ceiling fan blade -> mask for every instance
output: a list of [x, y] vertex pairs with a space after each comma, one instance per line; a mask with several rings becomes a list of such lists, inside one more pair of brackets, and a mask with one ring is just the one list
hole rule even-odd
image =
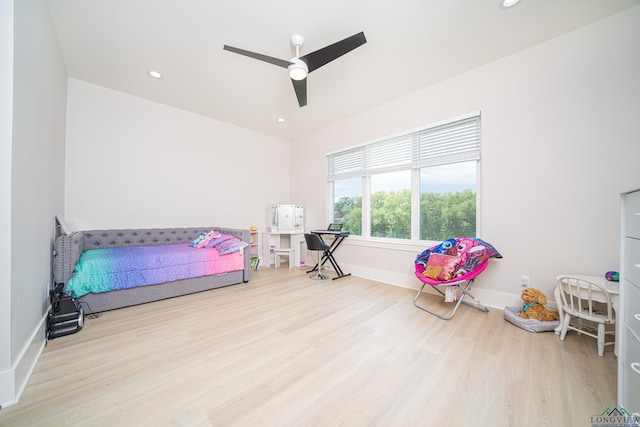
[[284, 60], [253, 52], [241, 49], [226, 45], [224, 45], [223, 49], [232, 52], [270, 63], [274, 65], [286, 68], [291, 64], [288, 60]]
[[345, 54], [366, 43], [365, 33], [361, 32], [352, 36], [328, 46], [303, 56], [299, 58], [306, 63], [310, 72], [332, 61]]
[[307, 80], [306, 78], [302, 80], [297, 80], [291, 79], [298, 101], [300, 107], [307, 105]]

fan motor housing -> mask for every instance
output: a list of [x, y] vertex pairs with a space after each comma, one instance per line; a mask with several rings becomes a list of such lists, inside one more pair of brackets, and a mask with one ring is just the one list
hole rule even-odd
[[291, 37], [291, 44], [294, 46], [301, 47], [304, 43], [304, 38], [302, 35], [296, 34]]

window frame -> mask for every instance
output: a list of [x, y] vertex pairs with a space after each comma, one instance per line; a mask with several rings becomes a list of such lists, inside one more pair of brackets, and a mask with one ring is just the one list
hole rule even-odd
[[[435, 242], [430, 240], [420, 240], [420, 172], [422, 168], [444, 164], [453, 164], [472, 160], [476, 162], [476, 236], [481, 235], [481, 219], [480, 215], [481, 199], [481, 158], [482, 148], [481, 113], [477, 111], [450, 119], [445, 120], [368, 142], [327, 153], [327, 199], [325, 203], [328, 217], [333, 219], [334, 195], [334, 182], [343, 179], [362, 177], [362, 236], [353, 236], [352, 242], [358, 241], [371, 242], [377, 246], [381, 243], [408, 245], [423, 245]], [[411, 170], [411, 237], [406, 239], [371, 236], [371, 176], [378, 174], [399, 170]], [[474, 149], [459, 153], [451, 153], [440, 156], [433, 156], [426, 158], [420, 158], [416, 148], [422, 133], [458, 125], [462, 127], [466, 123], [474, 123], [477, 128], [477, 141]], [[411, 159], [407, 162], [401, 155], [395, 164], [378, 167], [376, 161], [367, 158], [371, 150], [393, 148], [394, 142], [408, 137], [412, 138], [411, 147]], [[335, 166], [332, 161], [336, 156], [347, 153], [358, 157], [358, 153], [362, 153], [361, 160], [363, 164], [358, 170], [352, 168], [344, 173], [335, 174]], [[388, 147], [384, 147], [387, 142], [391, 142]]]

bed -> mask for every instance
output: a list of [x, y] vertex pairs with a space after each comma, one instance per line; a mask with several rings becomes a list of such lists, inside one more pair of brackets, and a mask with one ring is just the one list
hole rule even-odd
[[[250, 230], [219, 227], [195, 227], [191, 228], [165, 228], [74, 231], [57, 236], [55, 240], [53, 267], [55, 285], [63, 284], [65, 291], [72, 291], [87, 314], [101, 312], [247, 282], [250, 280], [250, 251], [242, 248], [250, 243]], [[142, 275], [138, 272], [131, 272], [127, 266], [117, 267], [126, 277], [116, 277], [113, 270], [106, 271], [98, 289], [93, 291], [86, 286], [86, 277], [97, 276], [96, 269], [108, 269], [132, 260], [134, 264], [146, 266], [147, 271], [155, 272], [158, 263], [163, 264], [167, 252], [172, 252], [176, 268], [184, 270], [177, 273], [169, 271], [161, 274]], [[223, 235], [228, 241], [217, 246], [200, 244], [198, 249], [194, 243], [208, 234], [208, 238]], [[238, 242], [239, 250], [217, 251], [224, 246], [227, 250], [232, 242]], [[86, 267], [92, 257], [101, 259], [97, 267]], [[110, 284], [122, 282], [126, 284], [117, 285], [115, 290], [109, 290]], [[185, 273], [183, 266], [187, 261], [191, 265]], [[184, 261], [195, 254], [197, 259]], [[212, 267], [216, 262], [226, 265]], [[80, 275], [86, 276], [80, 281]], [[108, 257], [105, 262], [103, 255]]]

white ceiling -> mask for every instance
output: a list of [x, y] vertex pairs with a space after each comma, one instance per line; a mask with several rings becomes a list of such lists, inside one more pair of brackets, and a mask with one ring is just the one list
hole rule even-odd
[[[510, 9], [499, 9], [497, 0], [279, 0], [48, 0], [68, 76], [292, 141], [305, 133], [379, 105], [465, 71], [521, 50], [638, 4], [640, 0], [525, 0]], [[225, 44], [287, 60], [296, 53], [289, 40], [293, 34], [301, 34], [306, 38], [300, 54], [306, 54], [364, 30], [368, 43], [310, 74], [308, 78], [308, 105], [300, 109], [286, 69], [223, 50]], [[159, 70], [165, 77], [156, 81], [147, 75], [147, 70]], [[286, 119], [285, 123], [277, 123], [278, 116]]]

